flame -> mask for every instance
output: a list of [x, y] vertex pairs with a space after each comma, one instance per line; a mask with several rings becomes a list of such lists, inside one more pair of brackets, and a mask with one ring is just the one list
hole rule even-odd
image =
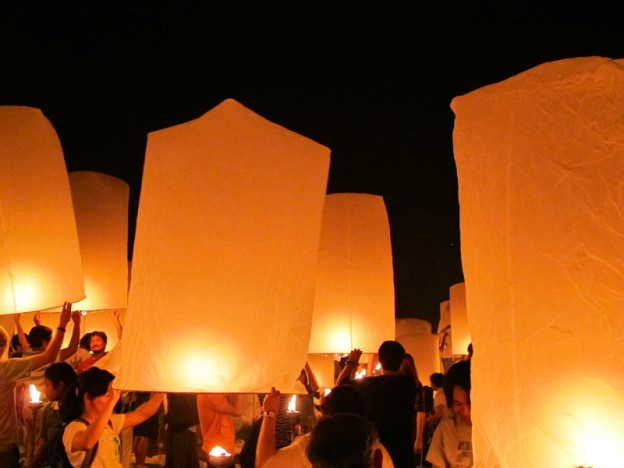
[[230, 456], [232, 455], [223, 448], [219, 446], [215, 446], [210, 450], [209, 454], [210, 456], [219, 457]]
[[361, 379], [365, 377], [367, 373], [366, 369], [361, 369], [360, 371], [356, 372], [355, 377], [355, 379]]
[[329, 388], [325, 388], [324, 392], [324, 396], [327, 396], [330, 392], [331, 394], [331, 389]]
[[381, 364], [379, 363], [378, 362], [375, 368], [376, 371], [381, 370]]
[[288, 412], [296, 412], [296, 395], [292, 395], [288, 405]]
[[37, 403], [41, 402], [40, 398], [41, 392], [38, 391], [36, 386], [34, 384], [30, 384], [29, 388], [31, 401], [33, 403]]

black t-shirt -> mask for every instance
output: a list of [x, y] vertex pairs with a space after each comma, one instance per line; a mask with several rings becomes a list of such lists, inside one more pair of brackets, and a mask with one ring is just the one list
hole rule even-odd
[[367, 399], [369, 406], [369, 419], [375, 425], [382, 443], [388, 451], [393, 461], [395, 468], [413, 467], [413, 447], [415, 439], [415, 412], [416, 384], [412, 378], [402, 375], [382, 375], [352, 381], [353, 385], [363, 392]]

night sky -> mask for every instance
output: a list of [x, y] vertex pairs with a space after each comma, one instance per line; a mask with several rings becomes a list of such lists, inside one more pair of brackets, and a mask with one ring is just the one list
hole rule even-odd
[[17, 0], [0, 5], [0, 104], [25, 105], [40, 108], [58, 131], [69, 171], [96, 170], [124, 179], [131, 186], [130, 227], [134, 228], [147, 133], [198, 117], [226, 98], [232, 98], [271, 121], [326, 145], [332, 150], [328, 192], [359, 192], [383, 195], [388, 211], [392, 236], [397, 317], [424, 318], [437, 327], [440, 302], [447, 299], [449, 286], [462, 281], [456, 175], [452, 149], [453, 115], [449, 106], [452, 98], [509, 77], [547, 61], [589, 55], [624, 58], [624, 17], [618, 8], [588, 1], [549, 7], [548, 2], [404, 1], [201, 1], [36, 1]]

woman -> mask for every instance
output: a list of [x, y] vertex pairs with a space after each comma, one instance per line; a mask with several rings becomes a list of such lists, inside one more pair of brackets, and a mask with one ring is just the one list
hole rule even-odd
[[163, 393], [153, 394], [149, 400], [134, 411], [124, 414], [113, 414], [113, 409], [119, 398], [120, 390], [112, 388], [113, 375], [107, 371], [96, 367], [92, 367], [79, 376], [76, 391], [68, 392], [61, 406], [61, 418], [68, 423], [63, 434], [63, 444], [72, 467], [81, 467], [86, 457], [93, 458], [91, 466], [95, 468], [121, 468], [121, 445], [119, 435], [123, 429], [134, 426], [146, 420], [156, 412], [165, 397]]

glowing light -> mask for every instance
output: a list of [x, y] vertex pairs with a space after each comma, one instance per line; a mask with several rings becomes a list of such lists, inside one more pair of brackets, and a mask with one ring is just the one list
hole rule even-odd
[[40, 398], [41, 392], [38, 391], [36, 386], [34, 384], [30, 384], [29, 388], [30, 394], [30, 402], [33, 403], [39, 403], [41, 402]]
[[326, 396], [330, 394], [331, 393], [331, 389], [329, 388], [325, 388], [324, 391], [324, 396]]
[[292, 395], [288, 405], [288, 412], [296, 412], [296, 395]]
[[232, 455], [223, 448], [217, 445], [210, 450], [209, 454], [210, 456], [221, 457], [226, 456], [230, 456]]
[[362, 379], [366, 376], [367, 372], [366, 369], [361, 369], [360, 371], [356, 372], [355, 377], [355, 379]]

